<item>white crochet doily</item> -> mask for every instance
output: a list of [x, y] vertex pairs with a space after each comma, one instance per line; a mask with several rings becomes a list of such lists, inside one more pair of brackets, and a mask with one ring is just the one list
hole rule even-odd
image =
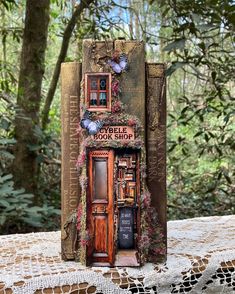
[[37, 293], [135, 293], [191, 293], [195, 294], [202, 293], [235, 293], [235, 216], [224, 216], [222, 217], [207, 217], [168, 222], [168, 252], [166, 264], [157, 265], [147, 264], [141, 268], [87, 268], [76, 262], [65, 262], [61, 260], [60, 251], [60, 232], [35, 233], [0, 236], [0, 293], [32, 294]]

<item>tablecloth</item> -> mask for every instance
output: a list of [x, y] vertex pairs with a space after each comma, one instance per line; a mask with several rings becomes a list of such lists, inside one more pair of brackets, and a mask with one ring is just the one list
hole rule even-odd
[[87, 268], [76, 262], [65, 262], [61, 260], [60, 237], [60, 231], [9, 235], [0, 236], [0, 293], [30, 294], [35, 293], [140, 293], [161, 293], [165, 294], [172, 293], [214, 293], [235, 293], [235, 215], [228, 216], [215, 216], [173, 221], [168, 221], [168, 246], [167, 263], [158, 265], [147, 264], [140, 268]]

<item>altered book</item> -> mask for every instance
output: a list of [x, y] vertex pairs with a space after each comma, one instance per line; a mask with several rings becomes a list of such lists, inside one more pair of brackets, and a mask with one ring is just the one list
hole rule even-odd
[[112, 41], [102, 41], [84, 40], [83, 45], [83, 63], [72, 62], [62, 64], [61, 72], [62, 88], [61, 112], [62, 128], [62, 209], [61, 236], [62, 258], [66, 260], [75, 260], [87, 266], [140, 266], [147, 262], [159, 263], [164, 261], [166, 257], [166, 108], [165, 81], [165, 64], [146, 63], [144, 58], [145, 54], [143, 42], [118, 40]]

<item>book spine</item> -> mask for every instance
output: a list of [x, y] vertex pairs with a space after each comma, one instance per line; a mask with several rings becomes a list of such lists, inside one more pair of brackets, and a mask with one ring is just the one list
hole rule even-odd
[[148, 187], [151, 194], [151, 205], [156, 208], [160, 224], [162, 228], [166, 240], [167, 233], [166, 220], [166, 208], [167, 204], [166, 187], [166, 89], [165, 66], [164, 64], [152, 63], [147, 63], [146, 66], [147, 88], [147, 107], [146, 105], [147, 131], [147, 179]]
[[61, 121], [62, 125], [61, 140], [62, 157], [61, 176], [61, 203], [62, 208], [61, 219], [61, 240], [62, 258], [65, 260], [71, 260], [75, 258], [75, 249], [77, 237], [76, 220], [77, 209], [80, 195], [79, 178], [76, 166], [79, 150], [79, 140], [77, 132], [77, 129], [79, 121], [79, 111], [81, 72], [81, 64], [76, 62], [71, 62], [67, 63], [63, 63], [61, 67]]

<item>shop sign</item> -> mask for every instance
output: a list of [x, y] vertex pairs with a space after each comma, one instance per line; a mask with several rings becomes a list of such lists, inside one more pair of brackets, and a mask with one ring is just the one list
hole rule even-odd
[[94, 140], [98, 141], [117, 140], [125, 141], [128, 140], [133, 140], [135, 139], [135, 135], [134, 128], [130, 126], [104, 126], [106, 127], [102, 127], [98, 133], [94, 135]]

